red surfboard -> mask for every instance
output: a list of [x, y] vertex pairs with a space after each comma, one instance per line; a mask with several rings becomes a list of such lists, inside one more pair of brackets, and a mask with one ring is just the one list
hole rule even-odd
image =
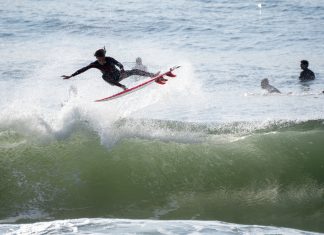
[[138, 85], [113, 95], [102, 99], [95, 100], [95, 102], [99, 102], [108, 101], [118, 98], [136, 91], [141, 89], [155, 82], [161, 85], [164, 85], [168, 80], [163, 77], [165, 76], [172, 77], [176, 77], [176, 75], [171, 72], [178, 68], [181, 66], [176, 66], [172, 68], [170, 68], [170, 70], [164, 73], [158, 75], [154, 77], [149, 80], [142, 83]]

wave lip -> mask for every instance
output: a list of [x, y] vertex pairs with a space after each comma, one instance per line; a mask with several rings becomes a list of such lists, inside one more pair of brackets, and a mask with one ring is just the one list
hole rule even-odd
[[320, 233], [309, 232], [287, 228], [283, 228], [268, 226], [246, 225], [235, 224], [216, 221], [197, 221], [187, 220], [167, 221], [145, 220], [108, 219], [93, 218], [93, 219], [60, 220], [47, 222], [42, 222], [31, 224], [9, 225], [10, 224], [0, 225], [0, 232], [10, 235], [17, 234], [81, 234], [135, 234], [216, 234], [214, 235], [223, 234], [277, 234], [294, 235], [298, 234], [303, 235], [314, 235]]

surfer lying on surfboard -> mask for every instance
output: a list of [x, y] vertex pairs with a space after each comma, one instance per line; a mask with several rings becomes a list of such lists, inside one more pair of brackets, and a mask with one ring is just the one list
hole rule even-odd
[[[89, 65], [78, 70], [76, 72], [69, 76], [65, 75], [62, 75], [63, 79], [68, 79], [75, 76], [80, 74], [88, 70], [88, 69], [95, 68], [99, 69], [102, 73], [102, 78], [111, 85], [120, 87], [126, 91], [127, 87], [119, 82], [127, 77], [135, 75], [149, 77], [153, 77], [157, 75], [159, 73], [155, 74], [151, 73], [137, 69], [128, 70], [124, 70], [124, 68], [122, 64], [113, 58], [111, 57], [106, 57], [106, 52], [105, 48], [96, 51], [94, 55], [95, 56], [97, 60], [89, 64]], [[118, 66], [119, 70], [115, 67]]]

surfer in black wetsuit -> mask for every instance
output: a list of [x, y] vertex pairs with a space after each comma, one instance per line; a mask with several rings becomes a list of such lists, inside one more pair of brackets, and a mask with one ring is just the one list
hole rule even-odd
[[[114, 85], [120, 87], [125, 90], [127, 89], [126, 86], [119, 83], [122, 80], [130, 76], [134, 75], [150, 77], [154, 77], [156, 75], [155, 74], [140, 70], [139, 69], [125, 70], [122, 64], [113, 58], [111, 57], [106, 57], [106, 50], [104, 49], [100, 49], [95, 52], [94, 56], [95, 56], [97, 60], [96, 61], [89, 64], [89, 65], [78, 70], [76, 72], [69, 76], [63, 75], [63, 79], [68, 79], [75, 76], [80, 74], [88, 70], [89, 69], [94, 68], [98, 69], [103, 73], [102, 78], [111, 85]], [[118, 66], [119, 70], [115, 67]]]
[[303, 71], [300, 74], [299, 80], [303, 82], [306, 81], [310, 81], [315, 79], [315, 76], [314, 72], [309, 69], [308, 70], [309, 62], [306, 60], [302, 60], [300, 66]]

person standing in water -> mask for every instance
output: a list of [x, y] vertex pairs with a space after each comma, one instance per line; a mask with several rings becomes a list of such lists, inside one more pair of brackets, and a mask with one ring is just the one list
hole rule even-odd
[[308, 70], [309, 62], [306, 60], [302, 60], [300, 66], [303, 71], [300, 73], [299, 80], [303, 82], [308, 81], [314, 80], [315, 79], [315, 75], [314, 72], [309, 69]]
[[142, 59], [139, 57], [136, 58], [136, 63], [134, 67], [132, 68], [135, 69], [141, 70], [143, 71], [147, 71], [147, 68], [144, 64], [143, 66]]
[[[136, 60], [135, 67], [134, 65], [133, 69], [143, 70], [141, 71], [147, 71], [147, 67], [144, 65], [143, 65], [141, 57], [137, 57]], [[136, 81], [138, 81], [142, 78], [139, 76], [135, 76], [134, 79]]]
[[[111, 85], [120, 87], [121, 88], [125, 90], [128, 88], [125, 85], [121, 84], [120, 81], [130, 76], [136, 75], [141, 76], [150, 77], [154, 77], [156, 74], [151, 73], [137, 69], [128, 70], [124, 70], [124, 68], [122, 64], [113, 58], [111, 57], [106, 57], [106, 52], [105, 48], [96, 51], [94, 55], [96, 57], [96, 61], [93, 62], [89, 64], [89, 65], [78, 70], [71, 75], [70, 76], [64, 75], [62, 75], [63, 79], [70, 79], [70, 78], [78, 75], [88, 70], [89, 69], [94, 68], [98, 69], [103, 73], [102, 78]], [[119, 69], [116, 68], [118, 67]]]

